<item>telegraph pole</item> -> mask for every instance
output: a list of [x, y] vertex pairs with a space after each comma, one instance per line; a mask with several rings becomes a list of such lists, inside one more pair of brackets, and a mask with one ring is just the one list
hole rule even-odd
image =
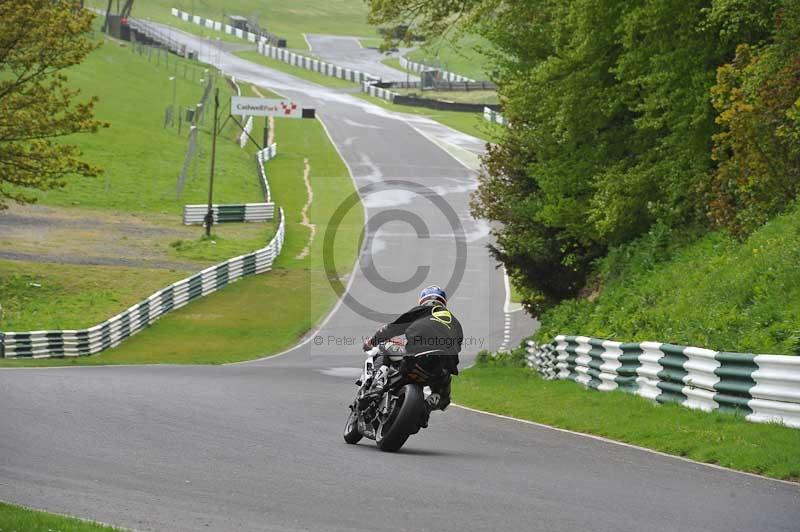
[[213, 186], [214, 180], [215, 158], [216, 145], [218, 121], [219, 93], [219, 87], [215, 88], [214, 107], [211, 160], [210, 175], [208, 202], [208, 210], [205, 218], [206, 226], [206, 236], [210, 237], [211, 233], [211, 227], [213, 224]]

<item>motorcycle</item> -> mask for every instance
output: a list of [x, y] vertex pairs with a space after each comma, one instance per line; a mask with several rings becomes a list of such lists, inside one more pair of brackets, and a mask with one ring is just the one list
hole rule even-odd
[[442, 375], [436, 353], [431, 352], [414, 355], [390, 357], [390, 364], [387, 369], [386, 383], [381, 394], [374, 394], [371, 390], [375, 374], [374, 359], [380, 352], [380, 347], [375, 347], [368, 351], [361, 376], [356, 382], [359, 389], [353, 402], [349, 405], [350, 411], [343, 434], [345, 442], [349, 444], [356, 444], [364, 437], [374, 440], [381, 451], [394, 452], [400, 449], [411, 435], [415, 434], [427, 426], [430, 412], [426, 400], [425, 388], [441, 379]]

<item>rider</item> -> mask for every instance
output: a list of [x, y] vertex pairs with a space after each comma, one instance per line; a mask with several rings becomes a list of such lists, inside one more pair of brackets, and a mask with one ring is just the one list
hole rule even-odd
[[451, 375], [458, 375], [459, 354], [463, 341], [463, 332], [459, 321], [447, 308], [447, 297], [445, 291], [438, 286], [432, 285], [425, 288], [420, 292], [418, 305], [382, 327], [371, 337], [364, 342], [364, 349], [368, 350], [376, 346], [380, 347], [381, 353], [375, 357], [375, 367], [379, 368], [372, 385], [372, 393], [381, 393], [385, 384], [390, 356], [416, 355], [425, 353], [437, 357], [440, 362], [438, 369], [442, 372], [442, 379], [430, 386], [432, 392], [427, 401], [430, 410], [444, 410], [450, 402]]

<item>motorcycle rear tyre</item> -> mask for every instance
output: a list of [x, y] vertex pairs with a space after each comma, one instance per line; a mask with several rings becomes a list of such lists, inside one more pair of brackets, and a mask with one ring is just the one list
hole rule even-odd
[[421, 386], [414, 384], [406, 384], [403, 389], [403, 403], [399, 406], [399, 410], [394, 417], [393, 421], [384, 434], [382, 425], [376, 433], [376, 443], [379, 449], [386, 452], [395, 452], [401, 448], [410, 435], [418, 431], [420, 418], [424, 415], [425, 403], [424, 392]]

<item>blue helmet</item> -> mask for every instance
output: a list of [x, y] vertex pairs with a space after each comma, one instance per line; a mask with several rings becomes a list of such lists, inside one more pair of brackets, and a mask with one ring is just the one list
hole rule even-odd
[[438, 302], [443, 305], [447, 305], [447, 295], [443, 289], [436, 285], [431, 285], [421, 290], [419, 297], [419, 305], [424, 305]]

